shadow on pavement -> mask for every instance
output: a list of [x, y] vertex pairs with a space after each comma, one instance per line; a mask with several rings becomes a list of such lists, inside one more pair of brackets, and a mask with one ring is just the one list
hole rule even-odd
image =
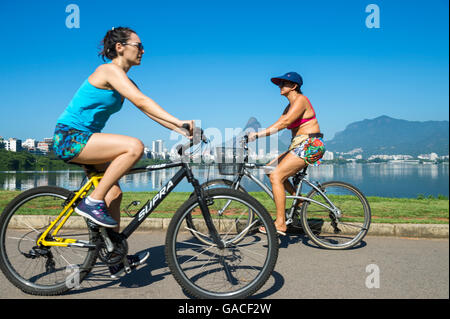
[[[319, 249], [327, 249], [318, 246], [304, 233], [303, 229], [299, 228], [292, 227], [288, 227], [287, 234], [286, 236], [280, 236], [280, 244], [279, 248], [288, 248], [289, 245], [294, 244], [301, 243], [308, 247]], [[353, 247], [346, 249], [347, 250], [351, 250], [363, 248], [368, 244], [363, 240]]]
[[[69, 291], [66, 295], [77, 295], [89, 292], [112, 287], [118, 284], [120, 288], [136, 288], [150, 286], [154, 283], [163, 280], [167, 276], [172, 276], [165, 259], [165, 246], [161, 245], [141, 251], [142, 252], [149, 252], [150, 256], [145, 264], [140, 266], [128, 274], [123, 275], [118, 279], [114, 279], [110, 278], [110, 273], [108, 267], [104, 264], [98, 262], [89, 275], [82, 282], [80, 288]], [[284, 277], [279, 273], [274, 270], [263, 288], [259, 290], [256, 294], [249, 298], [253, 299], [267, 298], [282, 288], [284, 284]], [[184, 295], [189, 298], [193, 297], [183, 290]], [[271, 286], [266, 288], [269, 282], [274, 282]], [[158, 271], [157, 275], [152, 274]]]

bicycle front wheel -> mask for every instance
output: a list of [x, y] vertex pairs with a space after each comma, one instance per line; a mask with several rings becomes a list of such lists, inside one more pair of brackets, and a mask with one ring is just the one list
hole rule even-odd
[[[207, 181], [200, 186], [205, 190], [210, 190], [216, 188], [231, 188], [232, 190], [233, 182], [225, 179], [214, 179], [216, 180]], [[188, 215], [186, 219], [188, 226], [191, 231], [192, 235], [202, 242], [208, 244], [209, 239], [204, 237], [199, 234], [202, 234], [196, 230], [196, 224], [193, 219], [192, 215]], [[251, 224], [254, 220], [254, 216], [251, 209], [247, 215], [247, 219], [243, 225], [244, 220], [240, 218], [240, 222], [244, 228]], [[222, 215], [227, 209], [219, 209], [214, 211], [219, 216], [212, 216], [214, 221], [219, 221], [229, 217]], [[247, 193], [245, 189], [241, 186], [237, 189], [242, 192]]]
[[46, 241], [62, 241], [66, 238], [73, 239], [79, 246], [73, 245], [69, 247], [45, 246], [36, 244], [38, 240], [50, 224], [61, 212], [71, 192], [62, 188], [45, 186], [31, 189], [20, 194], [9, 203], [0, 217], [0, 267], [7, 279], [18, 288], [27, 293], [37, 295], [58, 295], [78, 286], [94, 265], [98, 251], [94, 248], [82, 248], [82, 243], [89, 243], [93, 237], [90, 229], [82, 218], [70, 218], [58, 232], [58, 239], [47, 236]]
[[332, 208], [324, 196], [314, 189], [305, 197], [315, 201], [304, 201], [302, 205], [301, 217], [300, 218], [302, 226], [305, 232], [315, 244], [324, 248], [337, 250], [350, 248], [360, 243], [369, 230], [371, 219], [371, 212], [369, 204], [363, 193], [355, 187], [347, 183], [336, 181], [332, 181], [321, 184], [321, 190], [337, 209], [336, 213], [332, 213]]
[[[209, 234], [196, 198], [189, 198], [176, 212], [168, 228], [166, 240], [166, 257], [169, 267], [178, 283], [190, 294], [198, 298], [244, 298], [252, 294], [262, 287], [269, 277], [275, 266], [278, 254], [278, 241], [273, 221], [265, 208], [254, 198], [242, 192], [226, 188], [217, 188], [205, 192], [213, 222], [225, 247], [221, 250], [216, 246]], [[188, 219], [193, 216], [196, 230], [190, 229]], [[254, 221], [248, 226], [248, 214], [254, 214]], [[265, 235], [258, 231], [258, 226], [263, 226], [267, 231]], [[194, 230], [202, 239], [192, 235]], [[219, 210], [224, 212], [218, 215]]]

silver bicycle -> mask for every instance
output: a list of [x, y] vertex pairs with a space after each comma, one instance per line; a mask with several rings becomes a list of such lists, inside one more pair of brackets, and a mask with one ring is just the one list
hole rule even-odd
[[[371, 211], [369, 203], [363, 193], [351, 184], [339, 181], [331, 181], [322, 183], [309, 181], [307, 177], [307, 167], [294, 175], [291, 179], [297, 193], [285, 197], [292, 200], [290, 207], [286, 209], [286, 224], [296, 228], [301, 228], [315, 244], [323, 248], [338, 250], [353, 247], [362, 241], [368, 232], [371, 221]], [[234, 175], [234, 180], [224, 179], [214, 179], [201, 184], [204, 189], [226, 186], [243, 192], [247, 192], [241, 183], [244, 176], [248, 178], [258, 186], [273, 199], [273, 191], [259, 179], [252, 174], [251, 169], [263, 169], [266, 174], [270, 173], [275, 167], [258, 164], [248, 163], [248, 139], [245, 135], [241, 141], [241, 148], [217, 148], [218, 156], [222, 159], [218, 165], [220, 175]], [[307, 194], [303, 196], [302, 187], [307, 184], [311, 189]], [[253, 216], [249, 214], [248, 224], [251, 224]]]

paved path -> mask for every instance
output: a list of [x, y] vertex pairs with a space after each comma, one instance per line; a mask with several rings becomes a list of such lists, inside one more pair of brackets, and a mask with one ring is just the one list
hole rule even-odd
[[[449, 298], [449, 239], [413, 239], [393, 237], [367, 237], [359, 248], [343, 251], [332, 251], [315, 248], [304, 236], [295, 235], [282, 238], [278, 262], [274, 272], [266, 284], [254, 297], [269, 299], [283, 298], [290, 299], [345, 298]], [[134, 272], [117, 280], [111, 280], [101, 268], [95, 271], [95, 275], [82, 283], [81, 288], [66, 295], [52, 298], [103, 298], [130, 298], [134, 299], [145, 298], [187, 298], [173, 278], [167, 267], [164, 257], [164, 246], [165, 232], [152, 231], [133, 234], [129, 241], [130, 251], [135, 252], [149, 249], [151, 256], [149, 261]], [[23, 293], [9, 283], [0, 272], [0, 298], [48, 298], [30, 296]], [[379, 288], [367, 288], [366, 283], [377, 286], [379, 282]], [[374, 277], [379, 270], [379, 281]]]

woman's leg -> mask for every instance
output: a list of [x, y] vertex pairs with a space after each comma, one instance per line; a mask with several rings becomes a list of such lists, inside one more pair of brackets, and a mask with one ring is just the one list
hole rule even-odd
[[[104, 200], [108, 211], [111, 217], [117, 222], [118, 226], [112, 229], [117, 232], [121, 231], [120, 230], [120, 209], [122, 198], [122, 191], [119, 184], [115, 183], [110, 189], [107, 193]], [[95, 169], [99, 171], [105, 171], [110, 164], [111, 163], [102, 164], [94, 165]]]
[[115, 183], [108, 192], [105, 197], [105, 201], [108, 211], [110, 215], [118, 224], [117, 228], [113, 228], [114, 231], [119, 232], [120, 232], [120, 209], [122, 198], [122, 192], [120, 187], [118, 183]]
[[[90, 138], [80, 154], [70, 162], [94, 165], [110, 162], [97, 188], [91, 193], [90, 197], [97, 200], [105, 200], [107, 194], [110, 190], [125, 173], [139, 160], [142, 155], [144, 147], [141, 141], [135, 138], [116, 134], [98, 133], [94, 133]], [[113, 198], [118, 196], [117, 188], [114, 194]]]
[[[289, 152], [290, 151], [287, 151], [268, 163], [267, 166], [272, 166], [276, 167], [286, 156]], [[292, 185], [288, 179], [286, 179], [284, 183], [285, 190], [292, 195], [295, 195], [296, 191], [296, 190], [293, 185]], [[270, 179], [270, 173], [269, 173], [265, 175]]]
[[304, 160], [290, 153], [288, 153], [278, 165], [275, 169], [270, 175], [270, 180], [272, 185], [272, 189], [277, 212], [277, 216], [276, 218], [275, 225], [277, 229], [285, 232], [287, 228], [286, 224], [285, 215], [286, 196], [285, 194], [286, 190], [284, 185], [287, 179], [303, 168], [307, 165]]

